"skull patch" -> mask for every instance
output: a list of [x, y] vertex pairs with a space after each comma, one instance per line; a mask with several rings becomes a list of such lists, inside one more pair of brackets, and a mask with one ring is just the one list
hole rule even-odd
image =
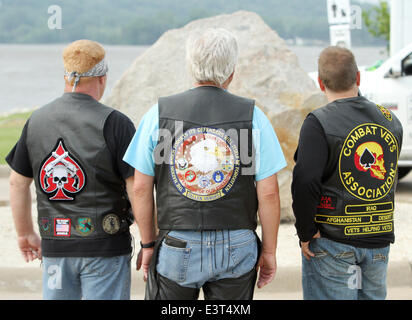
[[385, 169], [384, 156], [383, 150], [381, 145], [375, 142], [367, 142], [362, 144], [357, 148], [356, 153], [354, 157], [355, 165], [360, 171], [366, 172], [369, 170], [371, 176], [382, 181], [385, 177], [387, 170]]
[[78, 161], [69, 153], [64, 145], [63, 139], [58, 139], [56, 146], [50, 154], [44, 160], [40, 169], [39, 176], [39, 183], [41, 188], [44, 193], [53, 195], [48, 199], [53, 201], [58, 200], [74, 200], [74, 195], [80, 192], [86, 184], [86, 176]]
[[344, 142], [341, 151], [339, 161], [339, 173], [341, 181], [346, 191], [359, 199], [367, 201], [374, 201], [384, 198], [393, 188], [396, 178], [398, 156], [399, 154], [398, 142], [392, 133], [385, 127], [377, 124], [365, 123], [355, 128], [349, 133]]

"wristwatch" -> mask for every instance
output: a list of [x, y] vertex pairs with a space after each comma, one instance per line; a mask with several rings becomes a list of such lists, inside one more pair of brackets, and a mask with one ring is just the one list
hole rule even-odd
[[140, 244], [141, 248], [151, 248], [155, 246], [156, 241], [154, 241], [144, 244], [140, 241]]

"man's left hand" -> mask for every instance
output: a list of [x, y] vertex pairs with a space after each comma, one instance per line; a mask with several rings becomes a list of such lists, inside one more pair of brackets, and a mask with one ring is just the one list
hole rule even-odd
[[268, 252], [262, 252], [258, 262], [257, 268], [259, 269], [259, 277], [257, 283], [257, 285], [259, 289], [265, 286], [270, 283], [273, 279], [275, 275], [277, 267], [276, 256], [276, 254], [271, 252], [267, 253]]
[[136, 266], [136, 270], [140, 270], [142, 268], [144, 274], [143, 278], [145, 282], [147, 281], [148, 273], [149, 268], [152, 257], [154, 250], [154, 248], [142, 248], [139, 252], [137, 259]]

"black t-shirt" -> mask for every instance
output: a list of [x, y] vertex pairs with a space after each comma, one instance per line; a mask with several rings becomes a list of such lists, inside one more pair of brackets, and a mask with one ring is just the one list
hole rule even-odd
[[[65, 257], [63, 256], [82, 257], [113, 256], [128, 254], [132, 251], [130, 233], [126, 232], [113, 237], [109, 241], [105, 239], [88, 240], [87, 252], [85, 246], [79, 246], [73, 245], [76, 241], [81, 242], [85, 241], [74, 239], [66, 240], [42, 239], [42, 252], [44, 256], [53, 257]], [[115, 110], [107, 117], [103, 131], [104, 137], [108, 148], [113, 157], [114, 171], [125, 180], [134, 175], [134, 168], [122, 160], [127, 148], [135, 133], [135, 127], [132, 121], [124, 114]], [[32, 179], [34, 175], [30, 160], [26, 141], [29, 118], [24, 127], [20, 138], [6, 158], [7, 162], [13, 170], [22, 175]], [[80, 248], [76, 252], [71, 251], [76, 247]]]
[[[294, 158], [296, 163], [293, 171], [292, 192], [293, 201], [292, 205], [296, 221], [295, 225], [299, 239], [303, 242], [309, 241], [318, 230], [315, 221], [315, 216], [320, 199], [323, 173], [328, 159], [328, 145], [325, 133], [318, 119], [310, 113], [303, 123], [300, 134], [298, 146]], [[390, 236], [380, 235], [379, 236], [353, 240], [349, 241], [332, 239], [332, 240], [362, 248], [377, 248], [384, 247], [390, 244], [391, 240]]]

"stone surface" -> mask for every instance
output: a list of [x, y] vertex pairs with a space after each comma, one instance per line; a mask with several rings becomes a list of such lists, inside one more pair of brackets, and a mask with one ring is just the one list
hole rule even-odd
[[185, 44], [189, 35], [200, 32], [209, 27], [219, 27], [227, 29], [236, 36], [239, 46], [239, 59], [236, 68], [234, 80], [229, 89], [232, 93], [242, 96], [255, 99], [258, 106], [264, 111], [271, 121], [275, 129], [288, 162], [288, 167], [280, 173], [279, 178], [281, 188], [282, 216], [282, 221], [292, 221], [290, 195], [291, 170], [293, 166], [293, 155], [295, 151], [301, 125], [308, 111], [325, 103], [313, 81], [299, 65], [296, 55], [288, 49], [284, 41], [257, 14], [244, 11], [240, 11], [229, 15], [222, 15], [194, 21], [179, 29], [170, 30], [163, 34], [155, 44], [138, 57], [117, 83], [105, 103], [118, 109], [132, 118], [137, 125], [144, 113], [155, 103], [159, 97], [177, 93], [191, 88], [192, 82], [186, 71], [185, 54]]

